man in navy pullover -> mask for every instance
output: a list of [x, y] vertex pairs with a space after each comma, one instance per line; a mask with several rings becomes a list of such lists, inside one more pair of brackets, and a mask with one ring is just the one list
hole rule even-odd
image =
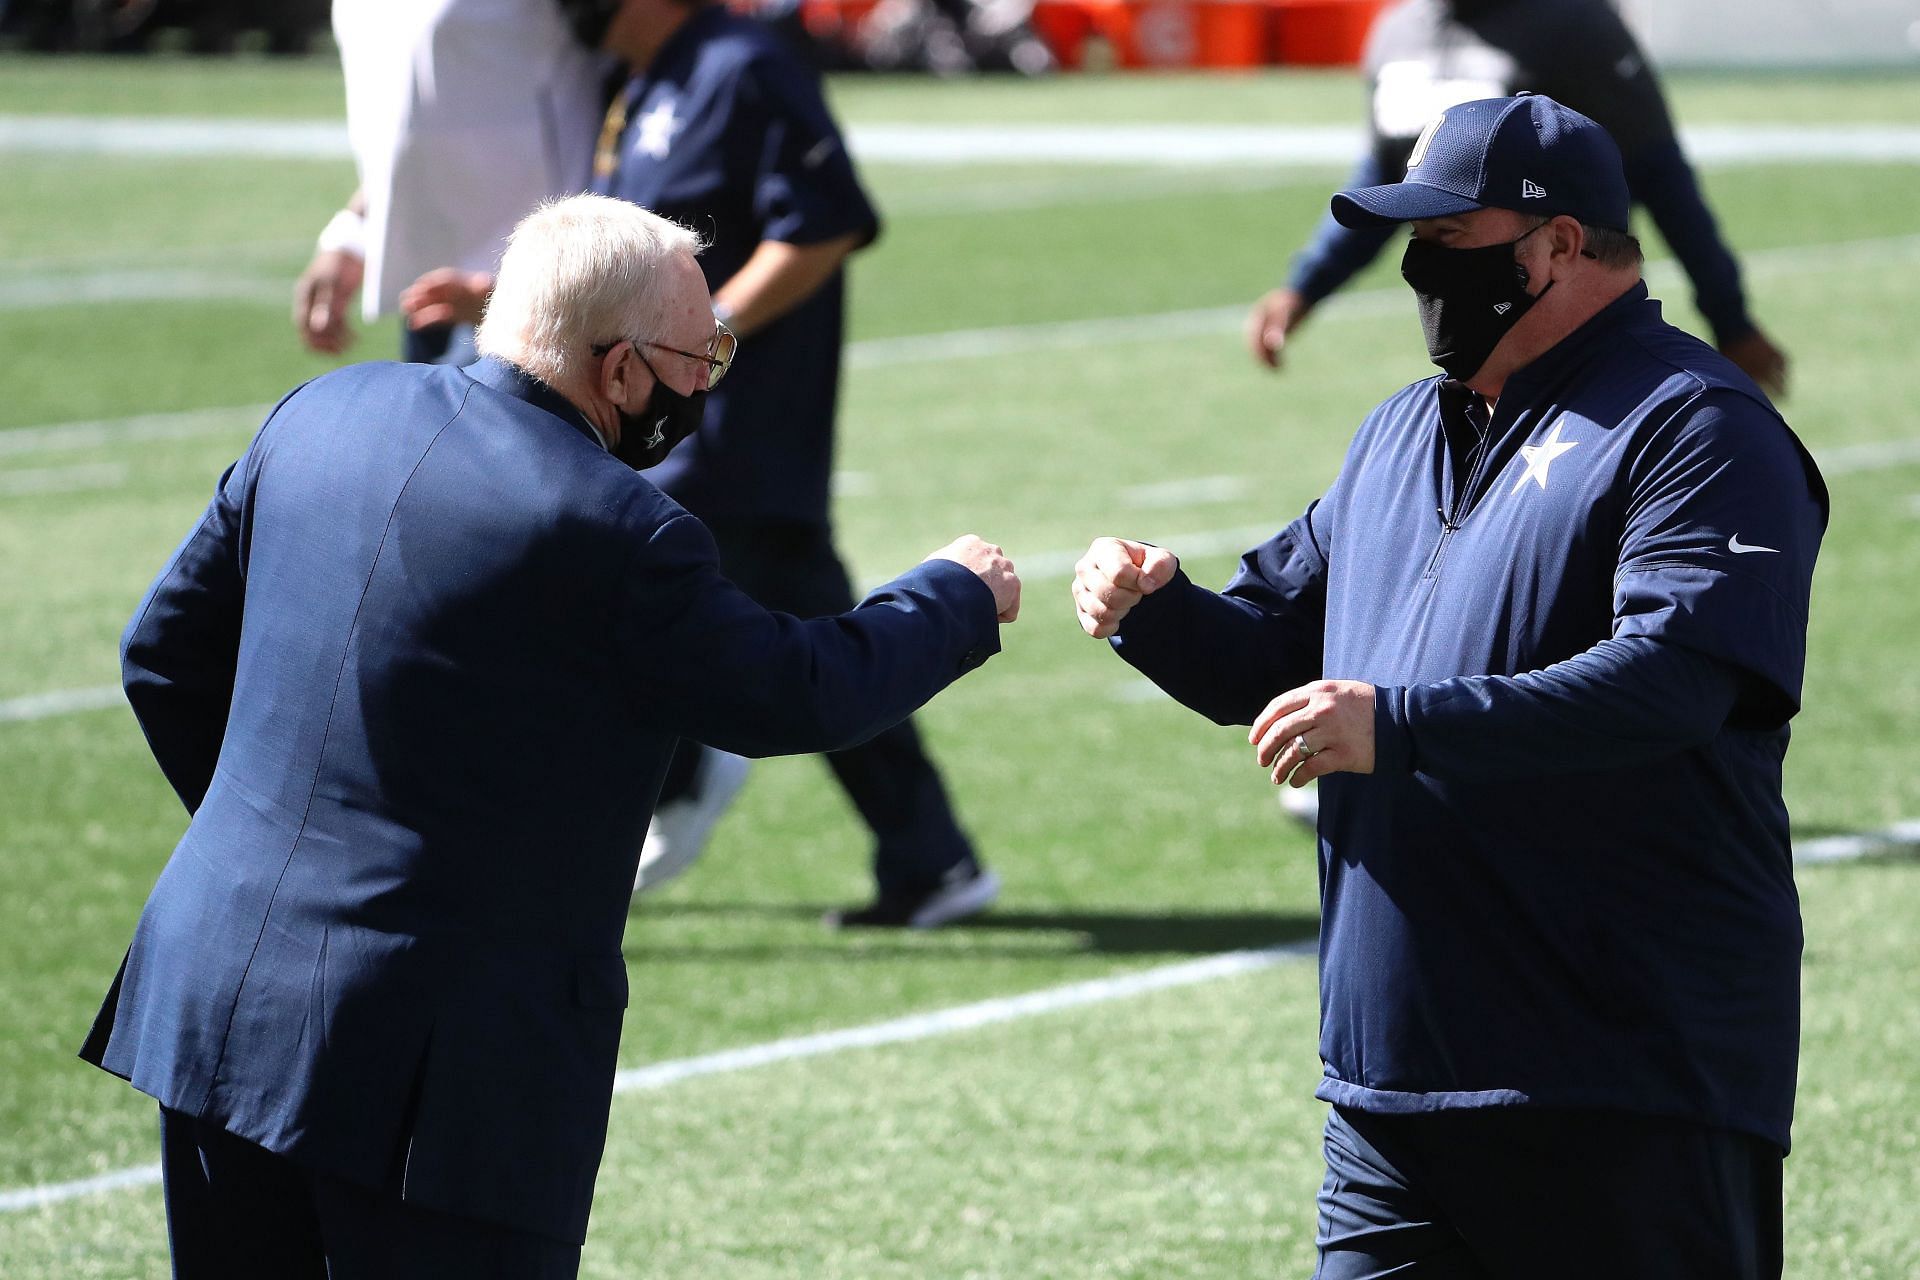
[[1170, 550], [1104, 537], [1080, 561], [1073, 592], [1083, 625], [1180, 701], [1222, 723], [1250, 723], [1257, 763], [1296, 787], [1321, 777], [1321, 1088], [1329, 1113], [1318, 1234], [1321, 1277], [1759, 1277], [1781, 1272], [1781, 1175], [1796, 1081], [1800, 931], [1780, 773], [1802, 682], [1811, 571], [1826, 518], [1826, 490], [1811, 459], [1757, 386], [1724, 357], [1665, 323], [1641, 281], [1619, 152], [1602, 128], [1547, 98], [1525, 95], [1453, 106], [1419, 137], [1405, 181], [1337, 194], [1333, 215], [1349, 225], [1413, 224], [1403, 263], [1434, 360], [1447, 374], [1406, 387], [1368, 415], [1327, 495], [1244, 560], [1220, 595], [1189, 582]]

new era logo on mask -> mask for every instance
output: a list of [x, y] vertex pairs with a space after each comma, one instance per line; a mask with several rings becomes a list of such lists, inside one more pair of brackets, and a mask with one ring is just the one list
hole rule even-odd
[[1547, 191], [1529, 179], [1523, 179], [1523, 187], [1522, 192], [1523, 198], [1543, 198], [1547, 196]]
[[1493, 309], [1496, 315], [1503, 315], [1510, 310], [1513, 304], [1509, 302], [1501, 302], [1494, 305]]

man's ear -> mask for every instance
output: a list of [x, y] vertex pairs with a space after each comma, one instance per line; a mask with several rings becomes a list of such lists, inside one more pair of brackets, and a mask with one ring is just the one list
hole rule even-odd
[[636, 362], [628, 359], [629, 344], [620, 341], [599, 358], [595, 372], [597, 389], [603, 398], [616, 405], [625, 403], [632, 389], [629, 385]]
[[1562, 214], [1554, 217], [1546, 230], [1555, 263], [1564, 262], [1571, 265], [1585, 253], [1586, 235], [1584, 226], [1574, 217]]

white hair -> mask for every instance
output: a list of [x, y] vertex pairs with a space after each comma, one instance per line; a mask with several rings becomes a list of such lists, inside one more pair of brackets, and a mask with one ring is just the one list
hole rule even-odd
[[510, 237], [476, 341], [478, 353], [506, 360], [553, 386], [563, 381], [589, 357], [591, 346], [646, 334], [656, 328], [666, 312], [659, 285], [663, 267], [679, 254], [697, 254], [705, 246], [694, 232], [630, 202], [598, 195], [584, 194], [544, 203], [520, 221]]

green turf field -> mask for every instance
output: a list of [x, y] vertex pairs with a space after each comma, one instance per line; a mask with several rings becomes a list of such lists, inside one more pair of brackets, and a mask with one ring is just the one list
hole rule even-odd
[[[1257, 371], [1238, 343], [1236, 311], [1277, 278], [1340, 170], [987, 165], [868, 168], [889, 230], [854, 270], [853, 353], [842, 418], [841, 542], [861, 575], [879, 579], [968, 529], [1001, 541], [1028, 572], [1027, 604], [1002, 656], [933, 705], [923, 722], [979, 845], [1008, 881], [1001, 908], [981, 925], [923, 936], [830, 936], [817, 914], [868, 891], [859, 826], [816, 761], [762, 763], [696, 871], [632, 911], [627, 940], [634, 995], [621, 1058], [633, 1068], [1310, 937], [1316, 912], [1311, 841], [1282, 821], [1238, 731], [1213, 728], [1157, 697], [1072, 623], [1065, 567], [1094, 534], [1127, 533], [1186, 547], [1194, 576], [1217, 585], [1254, 529], [1279, 527], [1324, 485], [1364, 410], [1426, 367], [1410, 305], [1385, 261], [1301, 335], [1282, 376]], [[706, 1076], [618, 1097], [584, 1271], [594, 1277], [1231, 1277], [1308, 1274], [1319, 1159], [1312, 963], [1292, 960], [1235, 976], [937, 1037]], [[120, 625], [257, 421], [255, 407], [328, 366], [296, 348], [284, 299], [314, 233], [353, 183], [345, 162], [0, 154], [0, 703], [113, 683]], [[1811, 837], [1919, 818], [1920, 392], [1913, 334], [1920, 325], [1920, 166], [1745, 162], [1704, 175], [1731, 240], [1747, 255], [1756, 312], [1796, 361], [1789, 417], [1829, 467], [1836, 508], [1816, 587], [1812, 664], [1787, 782], [1798, 834]], [[0, 720], [0, 1193], [143, 1166], [155, 1159], [151, 1105], [72, 1057], [183, 818], [123, 707]], [[1804, 869], [1807, 1020], [1796, 1152], [1788, 1164], [1789, 1275], [1812, 1280], [1920, 1275], [1920, 969], [1912, 958], [1920, 863], [1900, 856]], [[1037, 85], [861, 80], [835, 86], [845, 116], [866, 123], [1355, 123], [1360, 93], [1345, 76], [1072, 78]], [[328, 63], [15, 61], [0, 59], [0, 115], [149, 114], [316, 120], [339, 115], [338, 77]], [[142, 1185], [0, 1214], [0, 1275], [12, 1279], [163, 1275], [159, 1191]], [[1920, 80], [1718, 76], [1674, 82], [1684, 122], [1911, 125], [1920, 118]], [[199, 411], [97, 441], [42, 425]], [[960, 355], [942, 333], [1007, 328], [991, 357]], [[1654, 286], [1691, 325], [1685, 280], [1656, 265]], [[393, 350], [392, 322], [361, 336], [363, 358]]]

